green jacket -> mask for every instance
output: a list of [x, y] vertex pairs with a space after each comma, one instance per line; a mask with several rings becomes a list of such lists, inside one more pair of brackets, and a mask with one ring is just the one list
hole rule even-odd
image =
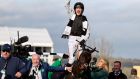
[[[57, 66], [55, 67], [60, 66], [62, 65], [62, 59], [58, 59], [50, 66]], [[51, 79], [51, 77], [53, 74], [53, 72], [49, 72], [48, 75], [48, 79]]]
[[108, 79], [108, 72], [102, 69], [97, 68], [95, 69], [91, 72], [91, 79]]

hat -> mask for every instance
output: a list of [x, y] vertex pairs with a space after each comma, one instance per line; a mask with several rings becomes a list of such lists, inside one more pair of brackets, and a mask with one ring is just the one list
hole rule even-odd
[[84, 10], [84, 4], [81, 2], [77, 2], [76, 4], [75, 2], [74, 9], [74, 10], [79, 7]]
[[75, 15], [76, 13], [75, 9], [76, 11], [76, 8], [81, 8], [82, 10], [81, 15], [83, 13], [84, 9], [84, 4], [82, 2], [79, 2], [75, 3], [74, 7]]
[[11, 50], [11, 45], [7, 44], [4, 44], [2, 47], [2, 51], [6, 51], [10, 52]]

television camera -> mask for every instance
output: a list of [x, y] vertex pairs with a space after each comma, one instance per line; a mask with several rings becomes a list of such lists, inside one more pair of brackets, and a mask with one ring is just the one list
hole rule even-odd
[[20, 38], [19, 37], [17, 41], [12, 44], [12, 55], [20, 58], [27, 58], [29, 55], [29, 53], [27, 52], [31, 51], [31, 45], [28, 44], [23, 46], [22, 43], [24, 43], [28, 41], [28, 36], [24, 36]]

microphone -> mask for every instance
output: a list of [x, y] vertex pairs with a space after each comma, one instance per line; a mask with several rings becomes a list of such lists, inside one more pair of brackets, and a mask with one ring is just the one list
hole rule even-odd
[[14, 43], [18, 45], [20, 44], [28, 41], [28, 36], [24, 36], [20, 38], [19, 38], [17, 42]]

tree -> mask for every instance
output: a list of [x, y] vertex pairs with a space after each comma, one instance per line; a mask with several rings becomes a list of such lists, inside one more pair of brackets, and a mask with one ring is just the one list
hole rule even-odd
[[110, 59], [112, 56], [113, 51], [113, 47], [110, 42], [106, 39], [105, 38], [101, 38], [101, 41], [100, 39], [98, 46], [99, 44], [99, 48], [100, 56], [102, 56], [108, 59]]

